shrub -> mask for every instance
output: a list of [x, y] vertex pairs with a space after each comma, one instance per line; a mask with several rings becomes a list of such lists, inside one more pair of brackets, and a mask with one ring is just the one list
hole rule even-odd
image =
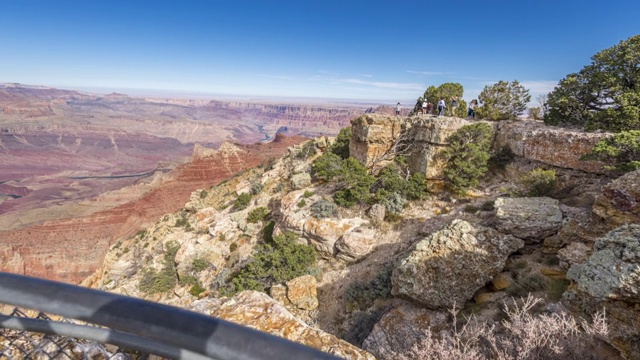
[[307, 245], [296, 244], [297, 236], [290, 232], [288, 232], [283, 235], [277, 236], [271, 236], [273, 241], [259, 245], [254, 252], [252, 260], [243, 266], [231, 279], [231, 285], [234, 292], [246, 290], [251, 290], [264, 291], [272, 285], [281, 283], [303, 275], [308, 274], [309, 269], [315, 262], [316, 256], [316, 252], [314, 247]]
[[179, 280], [180, 285], [194, 285], [198, 283], [198, 279], [195, 276], [191, 275], [183, 275]]
[[143, 239], [147, 234], [147, 230], [145, 229], [141, 230], [140, 230], [136, 233], [136, 237], [140, 239]]
[[201, 190], [199, 197], [202, 199], [206, 198], [208, 194], [209, 193], [205, 190]]
[[608, 328], [605, 315], [601, 312], [594, 314], [592, 322], [580, 321], [570, 315], [553, 313], [535, 316], [531, 315], [532, 310], [541, 300], [528, 296], [520, 306], [514, 299], [511, 307], [505, 303], [503, 310], [508, 318], [497, 326], [479, 322], [473, 317], [466, 321], [460, 329], [456, 325], [458, 313], [455, 309], [451, 311], [453, 315], [453, 332], [441, 338], [435, 337], [428, 329], [423, 335], [420, 341], [416, 342], [410, 350], [403, 352], [384, 350], [384, 354], [377, 354], [382, 358], [404, 360], [413, 359], [436, 360], [455, 360], [499, 359], [508, 360], [561, 359], [600, 359], [600, 352], [596, 349], [608, 335]]
[[540, 107], [533, 107], [528, 109], [528, 117], [534, 120], [541, 120], [543, 119], [543, 115], [542, 108]]
[[189, 291], [190, 294], [195, 297], [199, 297], [199, 295], [205, 291], [207, 290], [200, 285], [202, 284], [196, 283], [197, 284], [193, 285]]
[[539, 273], [528, 274], [519, 276], [518, 277], [511, 286], [507, 288], [507, 292], [512, 295], [517, 296], [526, 296], [530, 293], [542, 290], [547, 286], [547, 278]]
[[200, 258], [196, 258], [194, 259], [193, 259], [191, 267], [193, 271], [198, 272], [204, 271], [206, 269], [210, 266], [210, 264], [207, 260]]
[[350, 126], [345, 128], [341, 129], [335, 141], [332, 145], [330, 149], [331, 153], [332, 153], [338, 156], [342, 159], [346, 159], [350, 157], [349, 150], [349, 143], [352, 136], [352, 130]]
[[247, 208], [251, 200], [252, 196], [250, 193], [242, 193], [237, 197], [233, 204], [233, 207], [234, 211], [239, 211]]
[[391, 282], [392, 266], [384, 266], [374, 279], [366, 282], [357, 282], [351, 285], [345, 294], [345, 300], [348, 305], [355, 306], [360, 309], [363, 310], [367, 309], [372, 306], [375, 300], [379, 298], [389, 298], [391, 295]]
[[589, 154], [583, 156], [582, 160], [598, 160], [608, 164], [604, 167], [615, 174], [621, 174], [640, 169], [640, 130], [631, 130], [618, 133], [611, 137], [600, 140]]
[[[338, 169], [334, 167], [334, 162], [330, 160], [327, 167], [312, 166], [312, 170], [317, 174], [321, 174], [328, 181], [336, 182], [341, 189], [336, 192], [334, 196], [335, 202], [339, 205], [346, 207], [350, 207], [358, 203], [366, 203], [371, 196], [370, 189], [375, 180], [373, 176], [369, 175], [366, 168], [353, 158], [350, 158], [340, 161]], [[332, 158], [338, 156], [331, 153], [326, 153], [323, 157], [328, 154]]]
[[142, 270], [142, 276], [139, 282], [138, 287], [140, 291], [147, 294], [162, 293], [166, 292], [174, 288], [177, 282], [177, 278], [175, 262], [175, 257], [180, 245], [175, 242], [169, 242], [166, 245], [163, 261], [163, 266], [161, 270], [157, 271], [152, 268], [147, 268]]
[[237, 243], [234, 242], [229, 245], [229, 251], [232, 252], [236, 251], [238, 247]]
[[477, 207], [477, 206], [469, 204], [465, 206], [463, 210], [467, 213], [475, 213], [481, 209]]
[[532, 197], [549, 196], [557, 189], [557, 179], [555, 171], [551, 170], [545, 170], [540, 168], [536, 168], [523, 177], [521, 179], [527, 195]]
[[305, 199], [301, 199], [297, 204], [297, 207], [301, 208], [307, 205], [306, 204], [306, 203]]
[[489, 162], [490, 166], [494, 169], [499, 169], [501, 170], [505, 168], [507, 164], [513, 161], [515, 155], [509, 146], [503, 146], [498, 150], [494, 151], [491, 155]]
[[246, 222], [250, 223], [257, 223], [267, 217], [270, 213], [268, 209], [264, 207], [258, 207], [251, 211], [247, 216]]
[[316, 202], [312, 204], [310, 208], [312, 216], [319, 218], [324, 218], [335, 217], [336, 211], [336, 205], [333, 203], [324, 199], [321, 199]]
[[480, 208], [484, 211], [492, 211], [495, 209], [494, 205], [494, 201], [487, 201], [483, 202]]
[[191, 231], [192, 229], [191, 225], [187, 219], [184, 217], [182, 216], [177, 219], [174, 226], [177, 227], [184, 227], [186, 231]]
[[252, 195], [256, 195], [260, 193], [263, 190], [264, 186], [262, 183], [258, 182], [251, 184], [251, 193]]
[[313, 156], [317, 154], [317, 150], [316, 148], [313, 140], [311, 140], [304, 143], [301, 148], [294, 156], [298, 159], [306, 159]]
[[315, 194], [311, 191], [307, 190], [306, 189], [303, 195], [304, 198], [308, 198], [314, 195]]
[[490, 157], [489, 153], [492, 130], [491, 126], [485, 123], [475, 123], [475, 124], [464, 126], [448, 137], [447, 142], [451, 145], [444, 150], [442, 156], [447, 160], [444, 171], [445, 178], [446, 178], [452, 191], [461, 194], [478, 185], [480, 179], [488, 170], [487, 164]]
[[396, 192], [388, 193], [385, 189], [381, 189], [376, 193], [376, 197], [380, 200], [378, 202], [384, 205], [387, 212], [399, 214], [403, 212], [404, 206], [407, 201], [402, 195]]

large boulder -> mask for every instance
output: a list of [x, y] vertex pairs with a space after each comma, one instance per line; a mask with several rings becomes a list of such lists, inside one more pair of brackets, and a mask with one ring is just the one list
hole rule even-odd
[[328, 353], [344, 359], [375, 359], [372, 355], [332, 335], [308, 325], [295, 317], [283, 306], [266, 294], [254, 291], [244, 291], [223, 302], [216, 299], [200, 300], [191, 305], [192, 309], [229, 321], [272, 334]]
[[593, 212], [612, 226], [616, 226], [633, 223], [640, 223], [640, 169], [626, 174], [606, 185], [602, 188], [602, 192], [597, 196], [593, 208]]
[[493, 146], [497, 149], [507, 146], [518, 156], [559, 167], [579, 170], [591, 173], [604, 173], [603, 163], [598, 161], [588, 161], [580, 160], [582, 156], [590, 153], [597, 141], [612, 135], [607, 133], [593, 133], [577, 130], [555, 127], [549, 127], [539, 122], [527, 121], [501, 121], [496, 124], [496, 135]]
[[416, 244], [411, 252], [398, 262], [392, 273], [392, 295], [404, 297], [433, 309], [449, 309], [455, 304], [462, 304], [473, 297], [474, 293], [503, 270], [507, 257], [513, 252], [524, 246], [524, 242], [514, 236], [502, 234], [493, 229], [480, 226], [474, 226], [465, 221], [457, 219], [443, 229], [432, 234]]
[[593, 253], [585, 263], [572, 265], [567, 273], [567, 277], [574, 282], [565, 295], [565, 300], [573, 309], [591, 315], [597, 311], [605, 309], [609, 326], [609, 338], [612, 344], [621, 350], [627, 358], [640, 359], [640, 224], [622, 226], [610, 232], [602, 238], [596, 241]]
[[427, 309], [404, 302], [392, 308], [378, 321], [362, 344], [362, 348], [374, 354], [379, 359], [394, 359], [394, 355], [398, 353], [403, 353], [411, 349], [413, 345], [421, 341], [428, 331], [436, 333], [446, 327], [448, 318], [446, 313]]
[[350, 262], [355, 262], [360, 260], [370, 253], [374, 248], [378, 240], [378, 235], [376, 231], [372, 229], [364, 229], [360, 228], [356, 230], [345, 234], [336, 242], [336, 248], [338, 251], [337, 258]]
[[527, 198], [498, 198], [495, 202], [496, 215], [497, 219], [496, 229], [504, 233], [513, 235], [529, 242], [538, 242], [549, 236], [556, 234], [562, 226], [562, 212], [559, 205], [559, 201], [548, 197], [529, 197]]
[[[309, 243], [314, 246], [321, 256], [327, 257], [333, 256], [337, 253], [336, 243], [342, 236], [354, 230], [369, 222], [361, 218], [343, 218], [339, 219], [331, 218], [327, 218], [319, 219], [314, 217], [310, 209], [312, 204], [321, 199], [318, 195], [314, 195], [308, 198], [304, 198], [304, 190], [297, 190], [289, 193], [282, 198], [277, 212], [278, 224], [285, 230], [294, 232], [309, 240]], [[304, 199], [304, 203], [300, 202]]]

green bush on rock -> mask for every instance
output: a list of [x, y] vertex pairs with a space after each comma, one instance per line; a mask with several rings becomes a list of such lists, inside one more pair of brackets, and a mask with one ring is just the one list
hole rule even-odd
[[311, 266], [315, 264], [316, 256], [316, 250], [311, 246], [307, 245], [303, 245], [296, 243], [297, 237], [294, 233], [288, 232], [283, 235], [274, 236], [270, 234], [272, 241], [266, 242], [258, 246], [254, 252], [252, 259], [246, 264], [231, 278], [230, 285], [233, 293], [245, 290], [255, 290], [264, 292], [268, 288], [275, 284], [281, 283], [309, 273]]
[[545, 170], [541, 168], [536, 168], [521, 178], [527, 196], [536, 197], [547, 196], [551, 196], [557, 187], [557, 178], [555, 170]]
[[583, 159], [588, 160], [598, 160], [610, 165], [605, 166], [606, 169], [617, 174], [621, 174], [640, 169], [640, 130], [632, 130], [619, 133], [611, 137], [600, 140], [594, 147], [591, 153], [584, 156]]
[[459, 194], [463, 194], [468, 190], [478, 185], [481, 177], [485, 175], [488, 170], [488, 161], [490, 157], [490, 145], [492, 134], [492, 128], [489, 124], [483, 123], [476, 123], [462, 127], [448, 137], [447, 142], [451, 145], [442, 152], [442, 156], [447, 159], [444, 171], [444, 175], [452, 191]]

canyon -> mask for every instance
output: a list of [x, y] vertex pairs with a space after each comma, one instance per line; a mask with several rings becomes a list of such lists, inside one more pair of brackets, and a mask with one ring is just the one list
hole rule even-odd
[[[189, 193], [199, 187], [211, 186], [232, 176], [237, 172], [281, 156], [289, 145], [302, 141], [302, 136], [334, 135], [354, 117], [367, 111], [376, 111], [365, 104], [324, 101], [229, 100], [135, 97], [119, 93], [99, 94], [37, 86], [9, 83], [0, 85], [0, 244], [4, 270], [77, 283], [96, 268], [109, 245], [184, 204]], [[205, 148], [216, 149], [226, 142], [257, 145], [239, 145], [244, 153], [241, 159], [227, 157], [225, 151], [204, 160], [197, 155]]]

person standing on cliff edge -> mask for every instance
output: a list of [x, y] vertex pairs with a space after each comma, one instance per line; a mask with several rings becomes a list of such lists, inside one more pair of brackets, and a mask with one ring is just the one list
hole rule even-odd
[[396, 106], [396, 116], [399, 116], [401, 111], [401, 106], [399, 101]]
[[445, 101], [443, 97], [441, 97], [437, 105], [438, 113], [438, 117], [440, 117], [444, 115], [446, 107], [446, 105]]

